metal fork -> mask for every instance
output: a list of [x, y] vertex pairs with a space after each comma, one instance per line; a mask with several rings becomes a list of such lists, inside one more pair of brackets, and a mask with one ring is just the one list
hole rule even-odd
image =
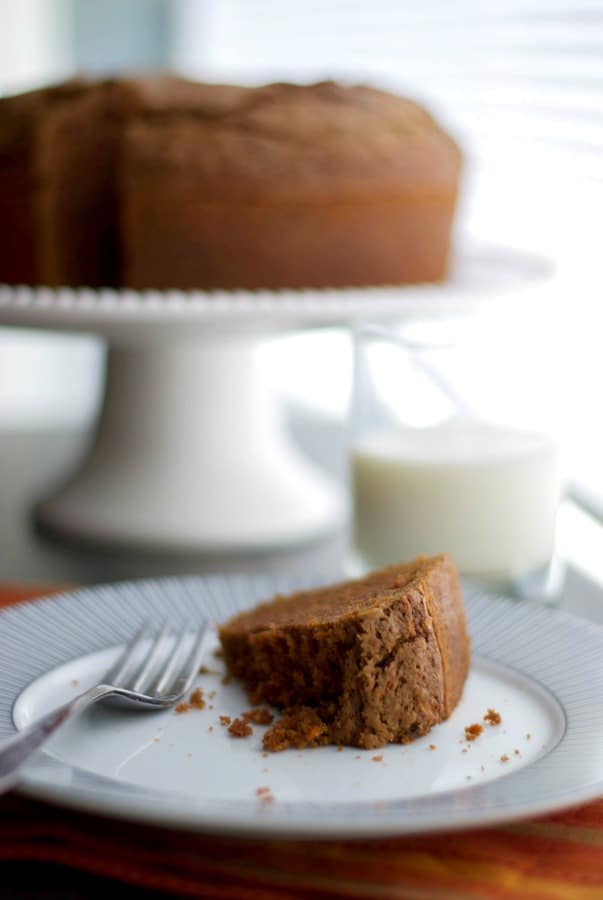
[[192, 645], [184, 660], [180, 659], [189, 640], [189, 629], [183, 630], [170, 641], [167, 622], [161, 629], [144, 655], [140, 658], [152, 630], [146, 622], [126, 647], [124, 652], [102, 681], [46, 715], [0, 745], [0, 793], [7, 791], [17, 783], [21, 769], [59, 727], [75, 714], [80, 713], [97, 701], [113, 698], [120, 703], [144, 709], [157, 710], [172, 706], [182, 699], [191, 686], [200, 666], [208, 626], [206, 622], [194, 632]]

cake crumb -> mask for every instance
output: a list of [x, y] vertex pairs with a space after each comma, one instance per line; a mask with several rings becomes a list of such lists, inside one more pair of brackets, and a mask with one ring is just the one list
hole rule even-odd
[[281, 716], [270, 728], [263, 737], [263, 749], [273, 752], [279, 752], [291, 748], [300, 750], [309, 747], [316, 747], [328, 743], [328, 727], [315, 710], [309, 707], [299, 706], [284, 711]]
[[209, 726], [208, 730], [211, 734], [214, 730], [214, 727], [213, 726]]
[[461, 752], [463, 753], [467, 753], [468, 752], [468, 748], [464, 747], [466, 748], [463, 748]]
[[514, 755], [519, 756], [521, 755], [519, 750], [517, 749], [518, 748], [514, 749]]
[[245, 738], [253, 734], [253, 730], [249, 724], [240, 718], [236, 718], [229, 726], [228, 731], [233, 737], [241, 738]]
[[219, 721], [222, 726], [226, 726], [231, 724], [232, 720], [230, 716], [226, 715], [220, 715], [219, 720]]
[[213, 652], [213, 656], [218, 659], [222, 659], [224, 655], [221, 647], [216, 647]]
[[525, 737], [526, 737], [526, 740], [530, 740], [531, 738], [531, 733], [527, 733]]
[[482, 733], [484, 729], [482, 725], [478, 723], [474, 723], [468, 726], [465, 726], [465, 739], [468, 741], [473, 741], [477, 739]]
[[208, 707], [209, 710], [212, 711], [214, 710], [214, 705], [212, 704], [211, 703]]
[[202, 690], [198, 688], [193, 691], [190, 696], [188, 701], [183, 701], [175, 707], [175, 712], [181, 714], [194, 709], [197, 710], [205, 709], [205, 703]]
[[197, 709], [201, 709], [205, 708], [205, 701], [203, 696], [203, 692], [200, 688], [196, 688], [191, 694], [189, 698], [189, 703], [191, 707]]
[[269, 753], [265, 752], [262, 753], [262, 758], [267, 758], [269, 757]]
[[215, 698], [217, 692], [214, 690], [213, 690], [209, 692], [208, 697], [211, 701], [212, 700]]
[[72, 679], [71, 681], [71, 685], [74, 687], [78, 687], [80, 683], [78, 679]]
[[435, 744], [429, 744], [429, 745], [428, 749], [432, 751], [437, 749]]
[[381, 755], [377, 755], [372, 757], [372, 761], [379, 762], [380, 762], [383, 760], [383, 756]]
[[221, 673], [217, 670], [212, 669], [205, 665], [202, 665], [197, 672], [201, 675], [218, 675]]
[[509, 757], [507, 754], [503, 754], [500, 758], [500, 761], [504, 763], [508, 762], [509, 761]]
[[337, 747], [337, 752], [341, 752], [343, 751], [343, 747], [340, 745], [338, 746]]
[[259, 725], [268, 725], [272, 723], [274, 719], [274, 716], [267, 707], [256, 707], [242, 714], [241, 718], [244, 722]]
[[502, 722], [502, 718], [500, 714], [495, 710], [489, 707], [487, 711], [483, 718], [490, 726], [494, 726], [498, 725]]
[[256, 789], [256, 794], [259, 798], [262, 803], [266, 804], [274, 802], [274, 796], [269, 786], [261, 786]]

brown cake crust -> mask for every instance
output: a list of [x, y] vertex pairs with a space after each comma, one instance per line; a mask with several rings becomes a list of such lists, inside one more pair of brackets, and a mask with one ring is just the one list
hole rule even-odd
[[[242, 680], [253, 703], [266, 702], [287, 711], [284, 725], [277, 722], [266, 745], [270, 749], [283, 749], [283, 727], [292, 735], [294, 721], [312, 723], [311, 744], [332, 743], [372, 748], [391, 742], [406, 742], [428, 732], [432, 726], [448, 717], [460, 699], [469, 664], [469, 648], [464, 611], [456, 569], [448, 556], [438, 556], [384, 569], [358, 580], [276, 599], [229, 621], [219, 631], [228, 671]], [[317, 730], [317, 719], [326, 726]]]
[[31, 284], [42, 283], [43, 272], [39, 262], [39, 223], [37, 202], [41, 180], [38, 171], [37, 154], [39, 145], [38, 127], [46, 116], [63, 105], [75, 101], [81, 96], [83, 85], [78, 79], [63, 85], [54, 86], [20, 95], [0, 99], [0, 196], [2, 200], [2, 215], [0, 219], [0, 282]]

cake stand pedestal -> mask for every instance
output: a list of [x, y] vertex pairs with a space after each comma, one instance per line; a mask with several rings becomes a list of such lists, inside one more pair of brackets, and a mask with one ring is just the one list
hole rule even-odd
[[258, 361], [259, 342], [267, 334], [300, 328], [351, 324], [360, 321], [473, 312], [500, 299], [522, 305], [526, 294], [535, 295], [551, 280], [550, 264], [527, 254], [482, 249], [456, 256], [452, 277], [445, 285], [339, 291], [195, 293], [31, 289], [0, 286], [0, 325], [89, 332], [103, 336], [108, 344], [106, 384], [102, 410], [86, 457], [64, 484], [38, 505], [38, 520], [46, 528], [72, 539], [145, 549], [220, 552], [276, 549], [317, 539], [340, 527], [347, 508], [341, 491], [301, 454], [289, 437]]
[[306, 461], [288, 438], [258, 363], [256, 342], [243, 339], [224, 339], [213, 342], [198, 340], [111, 347], [108, 352], [104, 402], [91, 449], [79, 470], [49, 499], [38, 506], [38, 519], [46, 528], [83, 539], [145, 547], [190, 550], [248, 549], [294, 544], [332, 530], [340, 524], [344, 513], [342, 499], [323, 475]]

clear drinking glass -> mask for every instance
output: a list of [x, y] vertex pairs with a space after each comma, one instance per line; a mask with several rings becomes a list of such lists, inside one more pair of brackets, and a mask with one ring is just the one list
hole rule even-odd
[[360, 325], [355, 332], [355, 364], [351, 438], [351, 469], [354, 505], [355, 550], [364, 569], [447, 551], [453, 557], [462, 575], [481, 585], [519, 595], [550, 594], [559, 588], [559, 566], [553, 566], [556, 518], [560, 489], [560, 450], [558, 414], [550, 372], [555, 356], [503, 317], [405, 321], [396, 325]]

